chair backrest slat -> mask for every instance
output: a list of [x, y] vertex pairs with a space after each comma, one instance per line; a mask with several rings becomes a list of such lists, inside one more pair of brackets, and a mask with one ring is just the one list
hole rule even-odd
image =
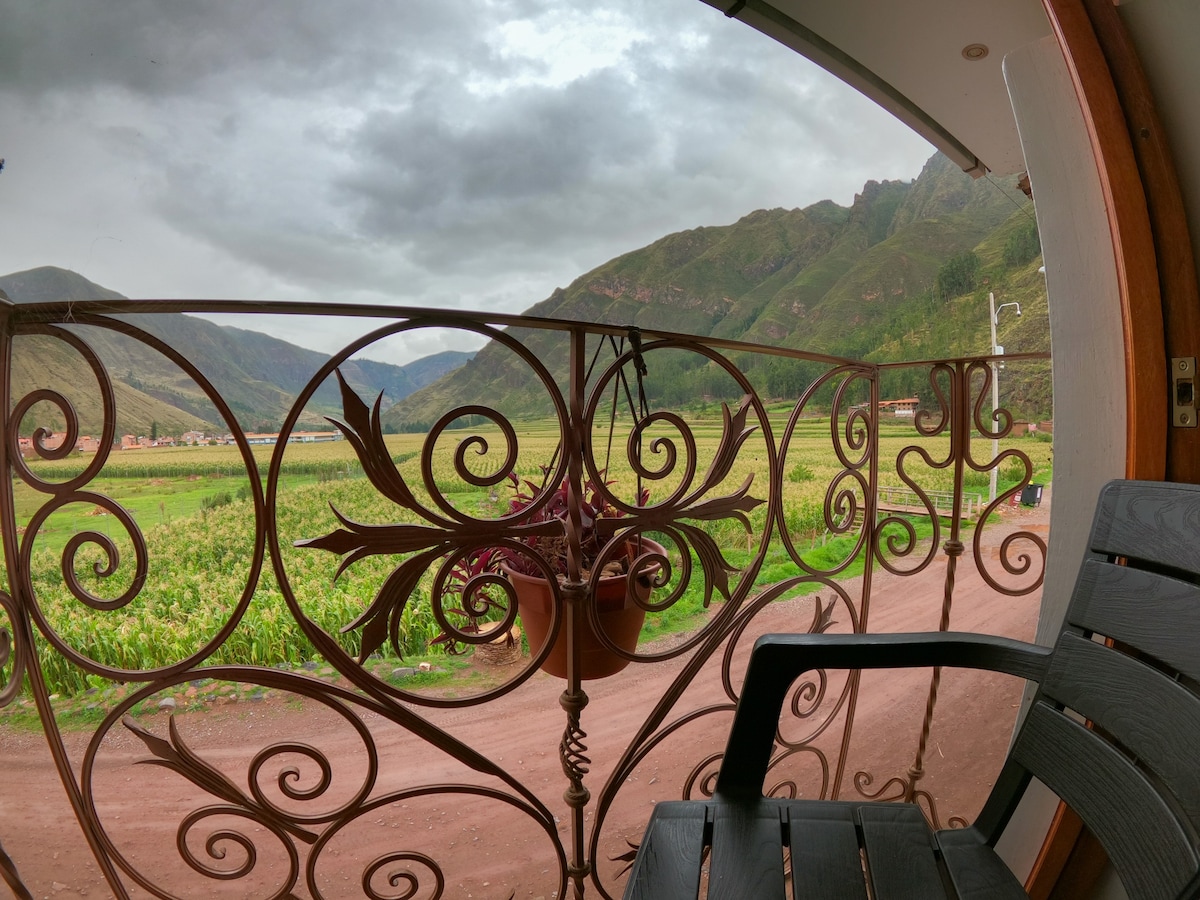
[[[1090, 558], [1083, 564], [1067, 616], [1068, 624], [1115, 639], [1200, 682], [1200, 586], [1165, 575]], [[1194, 551], [1200, 564], [1200, 535], [1196, 535]]]
[[1127, 758], [1102, 737], [1042, 700], [1032, 705], [1011, 754], [1077, 812], [1105, 848], [1130, 895], [1147, 900], [1173, 900], [1197, 870], [1198, 858], [1191, 838], [1145, 775]]
[[1194, 829], [1200, 828], [1200, 775], [1197, 770], [1195, 751], [1200, 745], [1200, 697], [1159, 671], [1117, 650], [1068, 632], [1062, 636], [1042, 686], [1044, 695], [1087, 717], [1156, 776], [1186, 814]]
[[1102, 491], [1090, 540], [1090, 550], [1101, 555], [1129, 557], [1142, 562], [1197, 572], [1197, 537], [1200, 533], [1200, 485], [1185, 485], [1157, 482], [1117, 481], [1109, 484]]

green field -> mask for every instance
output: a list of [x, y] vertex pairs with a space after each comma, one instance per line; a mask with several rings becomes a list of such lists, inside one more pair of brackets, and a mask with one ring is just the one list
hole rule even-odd
[[[320, 657], [287, 608], [268, 562], [243, 610], [254, 550], [253, 478], [264, 477], [272, 448], [255, 448], [257, 475], [247, 474], [235, 447], [118, 452], [87, 490], [110, 498], [129, 511], [146, 540], [147, 580], [131, 601], [112, 610], [96, 609], [71, 596], [64, 583], [64, 547], [83, 531], [108, 536], [119, 555], [112, 576], [103, 574], [108, 561], [97, 542], [84, 541], [67, 565], [85, 590], [106, 601], [129, 588], [135, 567], [134, 545], [120, 522], [90, 498], [64, 504], [31, 535], [33, 587], [44, 621], [65, 644], [106, 666], [133, 671], [154, 669], [187, 659], [216, 638], [233, 615], [241, 621], [207, 660], [213, 664], [300, 665]], [[339, 559], [329, 552], [293, 546], [295, 541], [321, 536], [340, 527], [333, 508], [356, 521], [376, 525], [422, 520], [384, 497], [363, 474], [349, 442], [287, 447], [277, 488], [277, 523], [282, 560], [300, 610], [354, 656], [359, 652], [360, 631], [340, 631], [366, 609], [402, 557], [370, 555], [335, 579]], [[796, 427], [780, 467], [785, 529], [812, 567], [851, 574], [861, 562], [848, 559], [854, 541], [831, 536], [825, 513], [825, 493], [845, 470], [834, 454], [829, 420], [811, 420]], [[467, 444], [463, 464], [477, 475], [495, 473], [504, 454], [500, 432], [481, 427], [442, 434], [426, 473], [419, 464], [423, 435], [387, 435], [386, 451], [421, 505], [442, 518], [460, 513], [485, 519], [504, 514], [510, 496], [506, 483], [477, 488], [462, 478], [453, 461], [463, 439], [478, 433], [488, 444]], [[663, 468], [670, 450], [653, 439], [673, 440], [677, 459], [693, 456], [690, 482], [678, 464], [662, 478], [645, 478], [652, 504], [698, 491], [720, 445], [722, 427], [718, 409], [710, 417], [688, 416], [695, 442], [693, 451], [667, 423], [651, 429], [644, 444], [643, 463], [651, 471]], [[760, 429], [747, 437], [727, 474], [694, 502], [730, 495], [750, 477], [750, 497], [768, 496], [770, 445], [779, 446], [783, 419], [771, 419], [772, 445]], [[734, 569], [753, 559], [767, 527], [765, 503], [749, 511], [750, 534], [735, 517], [699, 522]], [[398, 639], [406, 660], [437, 655], [428, 645], [441, 630], [429, 607], [430, 576], [423, 578], [398, 621]], [[633, 503], [638, 484], [626, 455], [627, 428], [617, 423], [610, 452], [607, 426], [596, 429], [591, 452], [617, 495]], [[516, 470], [526, 479], [541, 480], [541, 466], [553, 464], [559, 434], [553, 422], [518, 423]], [[920, 445], [936, 457], [946, 454], [946, 439], [915, 440], [911, 424], [881, 427], [881, 484], [899, 484], [894, 461], [904, 447]], [[648, 618], [644, 638], [692, 627], [706, 614], [698, 576], [678, 604]], [[41, 660], [51, 691], [72, 695], [101, 684], [41, 639]], [[756, 582], [765, 585], [800, 573], [781, 541], [772, 540]], [[1034, 481], [1050, 480], [1052, 444], [1022, 438], [1003, 441], [1000, 449], [1017, 448], [1031, 457]], [[18, 523], [25, 526], [50, 495], [16, 481]], [[57, 482], [81, 471], [87, 459], [30, 465], [38, 477]], [[951, 473], [921, 466], [910, 452], [910, 471], [925, 488], [950, 489]], [[967, 489], [987, 496], [987, 474], [971, 472]], [[1017, 481], [1024, 467], [1002, 466], [1001, 489]], [[990, 440], [972, 447], [981, 460], [990, 456]]]

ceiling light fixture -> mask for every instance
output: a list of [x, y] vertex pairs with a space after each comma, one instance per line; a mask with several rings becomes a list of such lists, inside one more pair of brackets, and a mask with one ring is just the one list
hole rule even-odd
[[964, 58], [969, 61], [979, 61], [986, 57], [989, 53], [989, 49], [986, 45], [979, 43], [974, 43], [966, 46], [962, 49], [961, 53]]

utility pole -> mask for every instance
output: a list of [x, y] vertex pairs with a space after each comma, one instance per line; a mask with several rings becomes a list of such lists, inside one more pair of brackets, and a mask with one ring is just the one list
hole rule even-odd
[[[997, 356], [1003, 355], [1005, 349], [997, 344], [996, 328], [1000, 311], [1007, 307], [1015, 307], [1017, 316], [1021, 317], [1021, 310], [1019, 302], [1013, 301], [996, 306], [993, 292], [989, 291], [989, 316], [991, 347], [991, 354]], [[996, 412], [999, 408], [999, 395], [998, 376], [1002, 365], [999, 360], [992, 360], [992, 399], [993, 421], [997, 425]], [[997, 483], [998, 467], [994, 466], [990, 471], [989, 486], [989, 504], [995, 501], [997, 491]], [[999, 454], [999, 442], [997, 437], [992, 440], [992, 457], [993, 463]]]

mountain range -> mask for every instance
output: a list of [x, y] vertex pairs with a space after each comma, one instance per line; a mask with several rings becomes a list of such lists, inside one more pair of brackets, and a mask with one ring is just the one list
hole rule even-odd
[[[733, 224], [678, 232], [599, 266], [529, 309], [527, 314], [733, 339], [876, 362], [945, 358], [989, 352], [988, 293], [1021, 303], [1023, 315], [1001, 317], [998, 342], [1012, 352], [1049, 351], [1047, 304], [1033, 206], [1012, 180], [973, 179], [937, 153], [914, 181], [869, 181], [847, 209], [827, 200], [802, 209], [756, 210]], [[496, 396], [495, 385], [504, 385], [500, 411], [515, 416], [545, 414], [543, 391], [524, 364], [499, 345], [489, 344], [469, 364], [395, 404], [383, 417], [388, 427], [419, 429], [428, 423], [428, 412]], [[1049, 363], [1025, 364], [1002, 382], [1003, 401], [1020, 416], [1039, 419], [1051, 415]], [[661, 367], [648, 378], [662, 404], [687, 404], [708, 393], [709, 374], [697, 359]], [[742, 360], [756, 386], [769, 396], [794, 396], [820, 368]], [[521, 332], [521, 338], [552, 371], [565, 372], [565, 346], [558, 336]], [[909, 396], [932, 393], [917, 372], [893, 374], [886, 389]]]
[[[163, 341], [183, 354], [213, 383], [247, 431], [275, 431], [305, 383], [330, 357], [259, 332], [219, 325], [193, 315], [161, 315], [145, 313], [117, 317]], [[139, 341], [108, 329], [75, 326], [75, 331], [93, 347], [113, 380], [118, 414], [118, 433], [149, 434], [153, 425], [162, 434], [180, 434], [186, 431], [224, 432], [227, 427], [209, 397], [177, 365]], [[98, 391], [77, 389], [80, 384], [95, 383], [94, 377], [84, 374], [82, 358], [62, 341], [42, 336], [19, 337], [14, 358], [14, 395], [19, 397], [32, 388], [54, 384], [67, 390], [85, 432], [98, 432], [103, 415]], [[425, 357], [403, 366], [363, 359], [351, 360], [339, 366], [348, 383], [371, 401], [382, 392], [387, 406], [441, 377], [471, 359], [472, 352], [448, 351]], [[73, 272], [52, 267], [41, 267], [0, 277], [0, 290], [15, 303], [122, 299], [122, 295], [93, 283]], [[315, 393], [300, 420], [301, 427], [330, 428], [324, 415], [341, 415], [341, 398], [335, 382], [328, 381]], [[63, 418], [47, 408], [37, 422], [26, 423], [22, 433], [38, 425], [61, 428]]]
[[[1049, 351], [1048, 317], [1032, 203], [1018, 190], [1015, 180], [972, 179], [938, 153], [914, 181], [869, 181], [847, 208], [826, 199], [803, 209], [756, 210], [731, 225], [701, 227], [672, 234], [597, 267], [528, 309], [525, 314], [726, 338], [875, 362], [944, 358], [986, 353], [989, 346], [987, 293], [1022, 304], [1022, 317], [1002, 316], [997, 340], [1011, 352]], [[183, 353], [212, 381], [247, 430], [275, 430], [305, 382], [329, 357], [256, 331], [218, 325], [195, 316], [138, 314], [121, 317]], [[386, 430], [419, 430], [450, 407], [485, 399], [511, 415], [544, 415], [546, 398], [527, 367], [494, 342], [474, 354], [447, 351], [401, 367], [359, 358], [340, 367], [347, 382], [369, 401], [383, 392]], [[104, 362], [116, 387], [119, 433], [225, 430], [220, 415], [205, 394], [175, 365], [143, 344], [111, 330], [76, 327]], [[122, 297], [70, 271], [44, 266], [0, 277], [0, 290], [17, 303]], [[70, 346], [47, 337], [29, 336], [13, 357], [16, 397], [52, 376], [65, 384], [80, 384], [81, 358]], [[1044, 418], [1051, 414], [1049, 362], [1026, 364], [1002, 380], [1003, 402], [1021, 417]], [[649, 380], [658, 402], [685, 405], [708, 393], [704, 374], [696, 360], [659, 367]], [[769, 396], [793, 396], [816, 370], [775, 361], [754, 365], [742, 360], [757, 388]], [[552, 371], [564, 372], [565, 345], [560, 336], [513, 330]], [[323, 416], [341, 413], [336, 385], [327, 381], [306, 406], [300, 427], [329, 427]], [[97, 391], [70, 393], [85, 431], [97, 432], [103, 415]], [[918, 372], [894, 374], [885, 390], [911, 395], [930, 392]], [[61, 426], [50, 409], [34, 424]]]

